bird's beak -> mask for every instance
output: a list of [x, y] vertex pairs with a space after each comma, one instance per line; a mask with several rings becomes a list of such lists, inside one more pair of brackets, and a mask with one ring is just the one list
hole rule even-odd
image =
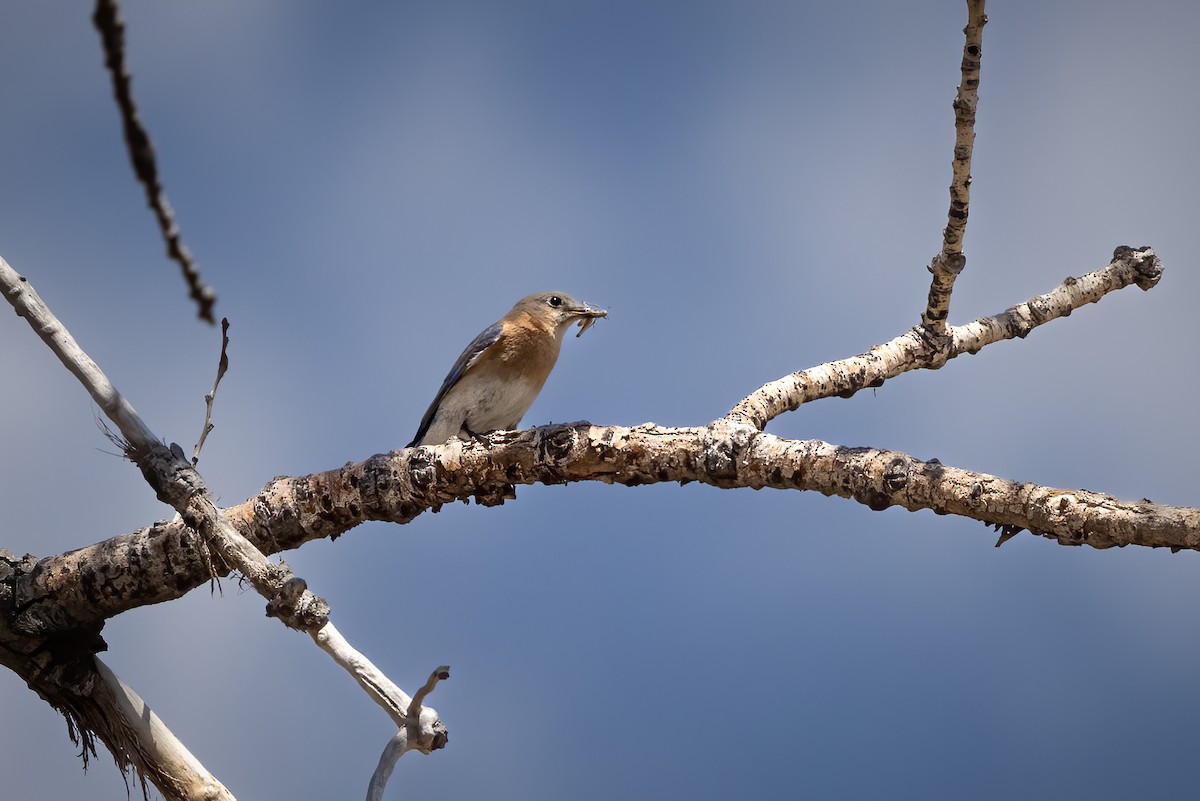
[[589, 304], [584, 303], [580, 305], [572, 307], [568, 310], [571, 316], [579, 318], [579, 330], [576, 335], [578, 337], [595, 323], [596, 319], [607, 317], [607, 310], [595, 308]]

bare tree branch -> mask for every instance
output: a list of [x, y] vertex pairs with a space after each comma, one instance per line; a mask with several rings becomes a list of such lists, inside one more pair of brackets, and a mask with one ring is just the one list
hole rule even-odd
[[1071, 314], [1075, 309], [1098, 301], [1108, 293], [1133, 285], [1147, 291], [1156, 285], [1164, 269], [1161, 261], [1151, 249], [1121, 246], [1115, 250], [1112, 261], [1104, 268], [1077, 278], [1069, 276], [1053, 291], [1032, 298], [1001, 313], [948, 329], [946, 336], [930, 336], [927, 328], [919, 326], [862, 354], [800, 371], [765, 384], [735, 406], [725, 419], [762, 429], [769, 421], [810, 401], [833, 396], [847, 397], [864, 388], [881, 386], [885, 380], [915, 369], [937, 369], [958, 355], [976, 353], [987, 345], [1007, 339], [1023, 338], [1040, 325]]
[[975, 134], [974, 127], [976, 115], [982, 48], [982, 32], [987, 20], [984, 10], [986, 0], [967, 0], [968, 22], [964, 30], [966, 39], [961, 66], [961, 80], [953, 105], [955, 113], [955, 144], [953, 154], [948, 221], [943, 233], [943, 248], [933, 259], [929, 267], [932, 278], [926, 311], [922, 314], [922, 323], [936, 332], [942, 332], [947, 325], [950, 297], [955, 280], [965, 266], [963, 239], [969, 214], [969, 189], [971, 181], [971, 164]]
[[213, 309], [217, 297], [212, 287], [204, 283], [189, 251], [183, 243], [171, 208], [159, 178], [153, 143], [140, 121], [132, 95], [130, 75], [124, 61], [124, 26], [121, 20], [117, 0], [97, 0], [93, 18], [93, 22], [101, 36], [105, 54], [105, 63], [112, 76], [114, 96], [121, 115], [125, 140], [135, 174], [144, 187], [149, 205], [154, 213], [167, 248], [168, 256], [179, 264], [191, 298], [197, 304], [199, 318], [211, 324], [215, 324]]
[[[423, 512], [455, 500], [494, 501], [490, 492], [510, 484], [558, 484], [587, 480], [628, 485], [698, 481], [715, 486], [805, 490], [851, 498], [877, 511], [891, 506], [964, 516], [988, 524], [1026, 529], [1066, 544], [1104, 548], [1128, 545], [1200, 550], [1200, 509], [1155, 504], [1147, 500], [1125, 502], [1101, 493], [1016, 482], [880, 449], [842, 447], [819, 441], [788, 440], [724, 421], [707, 428], [601, 427], [580, 423], [493, 434], [486, 444], [457, 442], [384, 454], [325, 473], [274, 480], [252, 499], [223, 511], [223, 516], [266, 550], [290, 549], [317, 537], [334, 537], [370, 519], [406, 523]], [[11, 623], [22, 630], [41, 631], [94, 627], [125, 610], [174, 599], [209, 580], [207, 564], [194, 547], [186, 547], [186, 525], [172, 520], [68, 553], [18, 565], [11, 581], [18, 610]], [[409, 705], [403, 697], [388, 709], [394, 721]]]
[[[260, 551], [294, 547], [316, 536], [335, 536], [368, 519], [407, 522], [425, 510], [472, 497], [485, 506], [504, 502], [512, 484], [596, 480], [629, 485], [699, 481], [716, 486], [814, 490], [853, 498], [875, 510], [892, 506], [963, 515], [1015, 533], [1023, 528], [1065, 543], [1101, 548], [1129, 544], [1200, 549], [1200, 510], [1120, 501], [1102, 494], [1021, 484], [883, 450], [839, 447], [816, 441], [791, 441], [765, 434], [755, 425], [813, 398], [850, 393], [917, 366], [935, 368], [962, 352], [973, 353], [993, 342], [1027, 335], [1032, 329], [1132, 283], [1149, 290], [1160, 278], [1162, 265], [1151, 249], [1120, 248], [1106, 268], [1080, 278], [1069, 278], [1052, 292], [932, 338], [921, 327], [864, 355], [799, 373], [760, 389], [726, 417], [705, 428], [550, 426], [523, 432], [496, 432], [483, 443], [454, 441], [438, 447], [405, 449], [326, 473], [275, 480], [250, 502], [218, 511], [199, 477], [177, 446], [163, 446], [24, 281], [0, 258], [0, 285], [9, 301], [84, 385], [121, 434], [159, 496], [179, 510], [182, 519], [33, 564], [11, 561], [11, 633], [0, 627], [0, 646], [24, 637], [25, 652], [41, 650], [38, 638], [76, 632], [96, 636], [105, 619], [137, 606], [177, 597], [213, 576], [205, 542], [270, 600], [267, 612], [312, 635], [403, 728], [410, 728], [412, 701], [347, 644], [328, 621], [328, 610], [285, 565], [271, 565]], [[407, 731], [403, 749], [431, 750], [445, 744], [445, 730], [430, 709], [417, 731]], [[14, 666], [35, 688], [51, 674], [33, 676]], [[76, 717], [82, 727], [95, 726], [87, 717]], [[198, 542], [188, 526], [205, 534]]]
[[[397, 724], [404, 727], [410, 699], [346, 643], [329, 621], [328, 603], [308, 591], [306, 584], [283, 563], [273, 564], [221, 514], [209, 494], [202, 479], [177, 445], [164, 446], [36, 293], [32, 286], [0, 257], [0, 289], [19, 315], [25, 319], [67, 368], [75, 375], [109, 419], [116, 425], [126, 443], [126, 455], [135, 461], [159, 498], [176, 509], [184, 523], [197, 532], [227, 564], [244, 575], [261, 595], [268, 599], [267, 615], [276, 617], [290, 627], [311, 634], [315, 641], [369, 690], [369, 695], [393, 717]], [[368, 665], [373, 679], [368, 685], [360, 677], [367, 673]], [[432, 730], [427, 734], [431, 740], [440, 733]], [[156, 782], [154, 771], [147, 777]]]
[[[201, 798], [207, 801], [235, 801], [234, 797], [191, 753], [175, 736], [139, 695], [97, 658], [95, 662], [98, 673], [103, 680], [103, 694], [112, 698], [112, 713], [128, 731], [126, 748], [130, 754], [138, 774], [152, 778], [152, 782], [168, 800]], [[143, 779], [143, 794], [147, 795]]]
[[20, 605], [14, 603], [14, 579], [33, 558], [17, 559], [0, 549], [0, 604], [6, 613], [0, 627], [0, 665], [21, 676], [40, 697], [65, 716], [71, 741], [79, 745], [85, 768], [96, 753], [95, 740], [103, 742], [123, 776], [133, 772], [145, 798], [149, 798], [147, 779], [170, 801], [199, 798], [225, 801], [233, 797], [182, 745], [142, 700], [93, 654], [105, 648], [97, 627], [52, 631], [25, 627], [10, 614]]
[[184, 458], [178, 445], [167, 447], [151, 430], [50, 310], [31, 285], [0, 257], [0, 286], [19, 316], [23, 317], [73, 375], [78, 379], [110, 421], [116, 425], [125, 443], [126, 455], [136, 463], [161, 500], [173, 507], [190, 527], [201, 533], [227, 564], [241, 572], [268, 601], [268, 612], [297, 630], [318, 629], [328, 617], [324, 601], [304, 591], [293, 593], [298, 580], [285, 565], [271, 565], [264, 555], [223, 519], [208, 494], [202, 478]]
[[[412, 748], [424, 750], [430, 745], [427, 732], [438, 724], [436, 719], [422, 706], [425, 698], [431, 693], [440, 681], [449, 678], [449, 666], [439, 666], [430, 675], [425, 684], [418, 691], [409, 706], [406, 722], [390, 740], [383, 750], [378, 764], [369, 783], [367, 801], [381, 801], [387, 783], [396, 763], [402, 755]], [[433, 747], [442, 747], [444, 740]]]
[[229, 322], [227, 318], [221, 318], [221, 329], [222, 341], [217, 372], [212, 390], [205, 397], [205, 419], [201, 434], [195, 446], [191, 460], [193, 467], [197, 466], [200, 453], [209, 433], [213, 430], [212, 415], [213, 404], [218, 387], [228, 368], [229, 362], [227, 351], [229, 344], [228, 332], [229, 328]]
[[417, 692], [413, 698], [408, 710], [408, 722], [411, 726], [414, 721], [420, 715], [425, 698], [435, 689], [438, 683], [450, 677], [450, 666], [440, 666], [432, 671], [426, 682]]
[[405, 728], [401, 728], [389, 741], [382, 752], [377, 766], [370, 780], [366, 797], [367, 801], [381, 801], [388, 781], [398, 760], [409, 750], [408, 733]]
[[[710, 426], [685, 428], [558, 425], [382, 454], [324, 473], [274, 480], [245, 504], [218, 509], [194, 467], [209, 430], [214, 395], [227, 367], [228, 323], [222, 320], [222, 350], [213, 391], [206, 396], [205, 424], [189, 465], [179, 447], [161, 442], [23, 279], [0, 258], [0, 290], [87, 390], [119, 431], [120, 442], [161, 499], [179, 512], [179, 518], [58, 556], [20, 559], [0, 550], [0, 661], [63, 713], [88, 754], [97, 736], [108, 746], [121, 770], [132, 767], [170, 798], [232, 798], [126, 686], [93, 656], [106, 646], [99, 634], [106, 619], [130, 609], [179, 597], [215, 575], [237, 569], [267, 600], [267, 613], [310, 635], [399, 726], [373, 776], [367, 799], [380, 798], [397, 759], [411, 749], [428, 753], [447, 744], [446, 729], [423, 700], [449, 671], [438, 667], [414, 698], [407, 695], [346, 641], [329, 619], [329, 608], [284, 563], [272, 564], [265, 556], [319, 537], [335, 537], [369, 519], [403, 523], [456, 499], [494, 506], [511, 497], [511, 485], [592, 480], [629, 485], [699, 481], [713, 486], [809, 490], [853, 499], [875, 511], [893, 506], [970, 517], [1002, 532], [998, 545], [1024, 529], [1066, 544], [1105, 548], [1130, 544], [1200, 550], [1200, 509], [1119, 500], [1099, 493], [1020, 483], [886, 450], [784, 439], [763, 432], [770, 419], [818, 398], [850, 395], [912, 369], [938, 369], [952, 358], [1028, 332], [1132, 283], [1149, 290], [1161, 277], [1162, 263], [1150, 248], [1119, 247], [1109, 265], [992, 316], [951, 328], [947, 323], [951, 292], [963, 265], [985, 0], [969, 0], [961, 80], [954, 103], [956, 136], [949, 208], [942, 249], [931, 261], [932, 283], [920, 326], [863, 354], [803, 370], [762, 386]], [[123, 31], [116, 0], [97, 0], [94, 21], [102, 36], [130, 155], [173, 259], [179, 262], [202, 318], [212, 322], [213, 291], [203, 283], [180, 237], [157, 173], [152, 143], [138, 120], [123, 54]]]

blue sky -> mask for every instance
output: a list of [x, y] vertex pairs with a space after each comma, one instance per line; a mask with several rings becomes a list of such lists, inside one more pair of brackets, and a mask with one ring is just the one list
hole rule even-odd
[[[945, 218], [964, 3], [872, 2], [149, 3], [124, 3], [133, 86], [184, 236], [232, 323], [231, 364], [200, 469], [223, 502], [239, 503], [276, 475], [320, 471], [404, 445], [461, 347], [523, 294], [554, 288], [610, 308], [610, 319], [565, 344], [558, 367], [524, 422], [705, 425], [767, 379], [869, 348], [917, 323]], [[1023, 534], [999, 550], [981, 524], [797, 493], [590, 485], [524, 488], [502, 509], [453, 506], [404, 526], [368, 525], [285, 557], [331, 605], [342, 632], [409, 691], [442, 662], [455, 671], [432, 699], [452, 733], [446, 751], [402, 760], [387, 797], [577, 798], [1155, 798], [1193, 787], [1192, 743], [1200, 701], [1189, 689], [1200, 666], [1195, 553], [1064, 548]], [[1194, 410], [1199, 186], [1196, 9], [1168, 0], [1125, 2], [994, 2], [986, 36], [966, 269], [953, 296], [952, 323], [997, 311], [1106, 263], [1116, 244], [1154, 245], [1168, 270], [1155, 291], [1126, 290], [1016, 341], [847, 399], [819, 402], [771, 423], [779, 435], [889, 448], [1019, 480], [1196, 506]], [[220, 334], [196, 322], [129, 169], [88, 3], [25, 4], [1, 4], [0, 255], [25, 274], [158, 433], [189, 448], [199, 432]], [[359, 798], [392, 727], [308, 640], [263, 617], [261, 599], [229, 582], [109, 622], [107, 660], [238, 797]], [[168, 516], [134, 468], [109, 454], [85, 394], [15, 315], [0, 323], [0, 493], [7, 550], [47, 555], [81, 546]], [[84, 775], [60, 717], [9, 674], [0, 675], [0, 760], [13, 798], [123, 797], [122, 783], [104, 756]]]

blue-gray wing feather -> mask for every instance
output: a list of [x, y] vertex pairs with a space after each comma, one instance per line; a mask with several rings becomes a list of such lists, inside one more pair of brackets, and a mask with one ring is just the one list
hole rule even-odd
[[440, 404], [447, 393], [462, 377], [471, 366], [478, 360], [485, 350], [499, 340], [504, 329], [500, 322], [496, 322], [478, 334], [459, 356], [446, 377], [437, 394], [425, 413], [415, 436], [407, 447], [412, 447], [419, 443], [428, 431]]

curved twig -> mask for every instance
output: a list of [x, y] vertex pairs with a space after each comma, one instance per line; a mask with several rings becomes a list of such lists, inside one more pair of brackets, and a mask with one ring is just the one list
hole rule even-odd
[[213, 387], [211, 391], [205, 395], [205, 418], [201, 434], [195, 446], [191, 460], [193, 467], [197, 466], [200, 453], [209, 433], [214, 429], [212, 418], [213, 403], [220, 383], [228, 369], [229, 361], [227, 352], [230, 341], [228, 335], [230, 325], [227, 318], [221, 318], [221, 329], [222, 341], [217, 371]]
[[367, 801], [380, 801], [395, 765], [401, 757], [410, 750], [417, 750], [428, 753], [445, 745], [445, 731], [432, 710], [423, 706], [424, 699], [433, 691], [439, 682], [449, 678], [449, 666], [440, 666], [431, 672], [426, 682], [417, 692], [409, 704], [405, 723], [386, 745], [370, 781], [367, 794]]
[[114, 97], [120, 111], [126, 144], [136, 176], [145, 188], [148, 203], [154, 213], [167, 248], [168, 256], [179, 264], [191, 298], [197, 304], [199, 317], [210, 324], [215, 324], [213, 309], [217, 297], [212, 287], [204, 283], [189, 251], [183, 243], [171, 208], [159, 178], [153, 144], [141, 122], [132, 96], [130, 75], [124, 62], [124, 28], [116, 0], [97, 0], [93, 22], [101, 36], [105, 54], [105, 63], [112, 76]]

